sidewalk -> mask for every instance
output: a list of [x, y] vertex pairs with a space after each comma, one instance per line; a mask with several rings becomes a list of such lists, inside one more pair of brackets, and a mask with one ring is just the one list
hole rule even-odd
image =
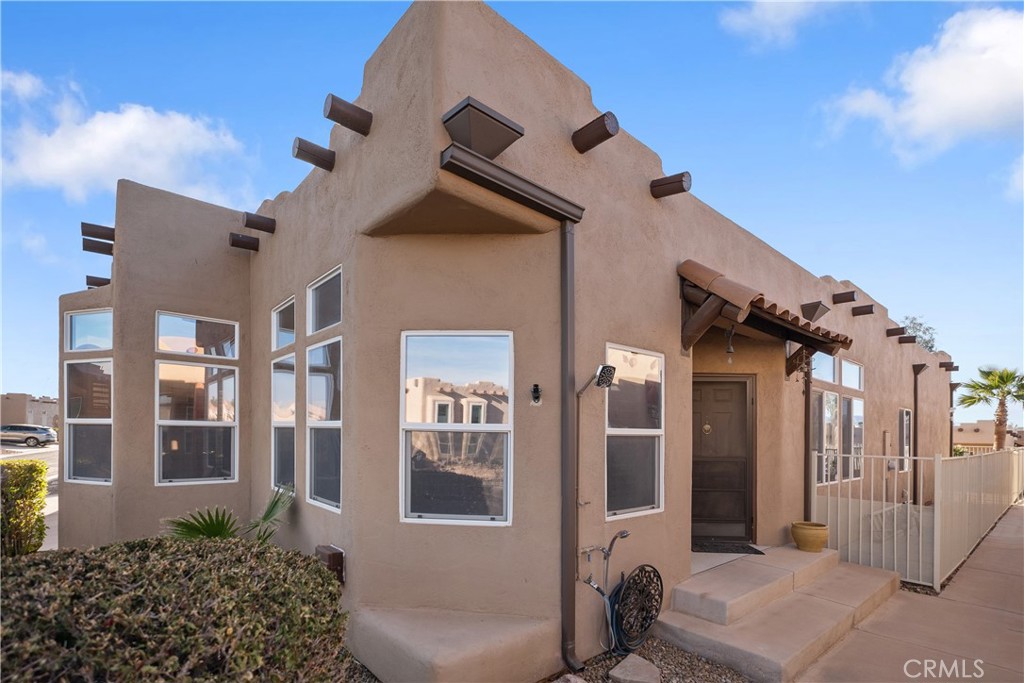
[[912, 681], [976, 681], [1020, 683], [1024, 680], [1024, 506], [1016, 505], [1011, 508], [969, 558], [939, 597], [899, 591], [806, 671], [799, 680], [804, 682], [877, 683]]

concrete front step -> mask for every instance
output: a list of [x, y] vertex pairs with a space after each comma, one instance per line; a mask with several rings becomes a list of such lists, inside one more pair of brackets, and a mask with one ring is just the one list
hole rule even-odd
[[[778, 598], [762, 601], [760, 606], [727, 623], [722, 623], [677, 611], [664, 611], [655, 627], [657, 636], [686, 650], [734, 668], [755, 681], [791, 681], [898, 589], [899, 578], [897, 573], [823, 559], [827, 570]], [[737, 605], [746, 610], [753, 601], [720, 586], [718, 592], [705, 596], [705, 605]], [[755, 585], [753, 591], [761, 601], [777, 589], [778, 580]], [[801, 581], [807, 578], [806, 568], [817, 563], [812, 560], [806, 565], [794, 568], [794, 574], [801, 573]], [[770, 573], [751, 571], [747, 577], [758, 575], [768, 577]], [[705, 575], [701, 573], [679, 585], [686, 585]], [[787, 556], [786, 561], [800, 564], [801, 558]], [[719, 578], [726, 578], [737, 571], [719, 573]], [[712, 587], [706, 580], [697, 586]], [[720, 571], [720, 567], [705, 573]]]
[[671, 605], [672, 610], [699, 617], [718, 624], [727, 625], [813, 581], [838, 565], [838, 556], [835, 550], [825, 550], [820, 553], [803, 552], [791, 545], [767, 549], [764, 555], [750, 555], [698, 574], [673, 587]]

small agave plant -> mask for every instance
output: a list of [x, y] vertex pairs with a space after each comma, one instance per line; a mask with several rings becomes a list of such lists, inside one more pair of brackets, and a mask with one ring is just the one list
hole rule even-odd
[[232, 538], [250, 535], [260, 543], [266, 543], [273, 537], [281, 523], [280, 517], [290, 506], [294, 498], [290, 489], [277, 489], [271, 496], [262, 514], [244, 525], [240, 524], [235, 514], [225, 508], [217, 507], [198, 510], [181, 517], [165, 521], [168, 536], [180, 539], [220, 538]]

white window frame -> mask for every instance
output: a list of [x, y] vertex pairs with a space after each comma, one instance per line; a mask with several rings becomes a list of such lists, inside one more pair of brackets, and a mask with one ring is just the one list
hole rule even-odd
[[[615, 350], [643, 354], [659, 358], [660, 378], [660, 424], [660, 429], [612, 428], [608, 426], [608, 407], [609, 401], [606, 396], [604, 415], [604, 455], [603, 459], [604, 469], [604, 505], [606, 522], [663, 513], [665, 502], [665, 424], [666, 420], [665, 403], [665, 355], [655, 351], [609, 342], [605, 346], [605, 364], [610, 351]], [[619, 513], [608, 511], [608, 458], [607, 445], [609, 436], [658, 436], [658, 447], [657, 452], [658, 461], [657, 507], [626, 511]]]
[[[63, 452], [64, 476], [63, 481], [67, 483], [110, 486], [113, 482], [114, 467], [113, 456], [115, 451], [114, 444], [114, 434], [112, 429], [114, 397], [114, 363], [112, 357], [65, 360], [63, 366], [64, 397], [63, 414], [63, 431], [60, 439]], [[111, 366], [111, 394], [110, 398], [111, 408], [111, 418], [68, 418], [69, 412], [67, 406], [69, 397], [68, 382], [68, 366], [73, 364], [92, 363], [110, 362]], [[77, 424], [90, 425], [106, 425], [111, 427], [111, 478], [106, 480], [89, 478], [71, 477], [72, 468], [71, 463], [73, 441], [69, 427]]]
[[[482, 399], [468, 398], [462, 400], [463, 418], [463, 424], [481, 424], [485, 424], [487, 408], [488, 402]], [[481, 407], [481, 422], [475, 423], [472, 420], [472, 408], [477, 406]]]
[[[239, 482], [238, 462], [239, 432], [240, 398], [242, 394], [241, 374], [239, 366], [214, 363], [190, 362], [156, 359], [154, 366], [154, 382], [153, 386], [154, 400], [154, 485], [160, 487], [230, 484]], [[159, 416], [160, 406], [159, 396], [160, 392], [159, 370], [161, 364], [172, 365], [185, 365], [206, 368], [219, 368], [235, 372], [235, 421], [183, 420], [161, 420]], [[197, 479], [161, 481], [161, 448], [160, 427], [232, 427], [232, 478]], [[208, 358], [221, 358], [214, 355]]]
[[278, 323], [278, 313], [290, 304], [294, 306], [296, 302], [296, 296], [290, 296], [280, 304], [272, 309], [271, 318], [271, 351], [276, 352], [294, 345], [298, 337], [298, 330], [293, 328], [292, 332], [294, 337], [291, 342], [278, 346], [277, 343], [277, 338], [279, 330]]
[[[864, 366], [860, 363], [846, 359], [840, 359], [840, 380], [841, 386], [858, 391], [864, 391]], [[858, 385], [847, 384], [847, 366], [855, 366], [858, 370]]]
[[[336, 342], [339, 344], [339, 414], [344, 416], [344, 347], [343, 338], [339, 335], [307, 347], [305, 351], [304, 366], [304, 374], [306, 382], [305, 409], [305, 475], [305, 501], [311, 505], [340, 515], [343, 503], [344, 460], [343, 425], [344, 420], [310, 420], [309, 413], [311, 383], [309, 379], [309, 352]], [[312, 429], [337, 429], [339, 433], [339, 505], [334, 506], [312, 498], [312, 486], [313, 472], [311, 464], [313, 441], [311, 434]]]
[[[338, 264], [306, 286], [306, 331], [309, 336], [329, 329], [341, 323], [344, 318], [344, 282], [342, 270], [342, 265]], [[339, 321], [318, 330], [313, 329], [314, 322], [313, 301], [313, 290], [336, 275], [339, 275], [339, 285], [340, 289], [339, 302]]]
[[[271, 427], [270, 432], [271, 460], [270, 482], [272, 490], [289, 490], [285, 487], [278, 486], [275, 480], [276, 474], [277, 442], [275, 432], [277, 428], [293, 428], [293, 478], [298, 479], [296, 444], [298, 432], [297, 428], [297, 418], [299, 411], [297, 387], [297, 375], [299, 371], [298, 358], [296, 352], [291, 352], [272, 359], [270, 364], [271, 378]], [[289, 358], [293, 358], [293, 364], [295, 368], [293, 375], [293, 390], [296, 400], [296, 413], [291, 421], [284, 421], [275, 419], [273, 413], [273, 383], [274, 365]], [[294, 482], [290, 492], [294, 497], [296, 488]]]
[[[506, 527], [512, 526], [513, 518], [514, 424], [514, 388], [515, 378], [514, 355], [514, 336], [511, 330], [409, 330], [401, 332], [399, 399], [400, 410], [399, 423], [399, 493], [398, 510], [400, 523], [432, 525]], [[406, 422], [407, 341], [409, 337], [424, 337], [428, 336], [507, 337], [509, 350], [509, 385], [506, 389], [508, 400], [508, 421], [503, 424], [486, 424], [448, 423], [441, 425], [434, 423]], [[407, 514], [410, 497], [405, 467], [407, 434], [414, 431], [500, 433], [506, 434], [505, 491], [505, 518], [494, 520], [459, 516], [431, 517], [412, 517]]]
[[[154, 349], [156, 353], [193, 359], [211, 359], [210, 363], [199, 363], [202, 364], [214, 364], [226, 361], [238, 361], [240, 341], [239, 330], [239, 322], [203, 316], [193, 315], [159, 309], [155, 311], [154, 328]], [[161, 314], [182, 318], [231, 325], [234, 330], [234, 356], [219, 356], [200, 354], [195, 354], [158, 348], [160, 336], [159, 327]]]
[[[899, 443], [897, 447], [897, 472], [910, 472], [913, 455], [913, 431], [914, 419], [913, 410], [900, 407], [898, 413], [897, 438], [905, 431], [904, 438]], [[909, 425], [904, 429], [906, 415], [910, 415]], [[904, 454], [904, 445], [906, 445], [906, 451]]]
[[[454, 419], [454, 400], [450, 398], [431, 398], [429, 401], [430, 409], [430, 413], [433, 417], [433, 423], [438, 424], [455, 424]], [[438, 419], [438, 408], [445, 405], [448, 409], [448, 418], [447, 422], [440, 422]]]
[[[72, 311], [66, 311], [64, 314], [65, 318], [64, 333], [64, 350], [68, 353], [80, 354], [107, 351], [112, 351], [113, 347], [113, 307], [101, 307], [92, 309], [83, 309]], [[71, 320], [72, 316], [86, 314], [102, 313], [103, 312], [111, 312], [111, 345], [106, 347], [93, 349], [78, 349], [76, 350], [71, 348], [71, 330], [72, 332]]]

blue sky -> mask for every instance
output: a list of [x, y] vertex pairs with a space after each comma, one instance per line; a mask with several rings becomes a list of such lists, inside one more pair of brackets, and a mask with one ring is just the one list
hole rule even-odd
[[[590, 84], [597, 108], [614, 110], [622, 126], [661, 155], [666, 172], [692, 171], [694, 194], [816, 274], [852, 280], [888, 307], [892, 318], [916, 314], [936, 328], [939, 347], [951, 353], [962, 369], [953, 379], [967, 380], [981, 364], [1022, 367], [1024, 260], [1021, 166], [1024, 110], [1021, 3], [685, 3], [494, 3], [495, 9]], [[322, 100], [328, 91], [353, 100], [360, 92], [363, 63], [407, 7], [407, 3], [0, 3], [0, 59], [3, 69], [2, 391], [57, 394], [57, 296], [83, 287], [85, 274], [107, 275], [110, 258], [81, 252], [79, 222], [113, 225], [115, 179], [124, 177], [245, 209], [296, 185], [310, 168], [289, 155], [294, 136], [325, 140]], [[958, 411], [958, 419], [988, 418], [990, 410]]]

